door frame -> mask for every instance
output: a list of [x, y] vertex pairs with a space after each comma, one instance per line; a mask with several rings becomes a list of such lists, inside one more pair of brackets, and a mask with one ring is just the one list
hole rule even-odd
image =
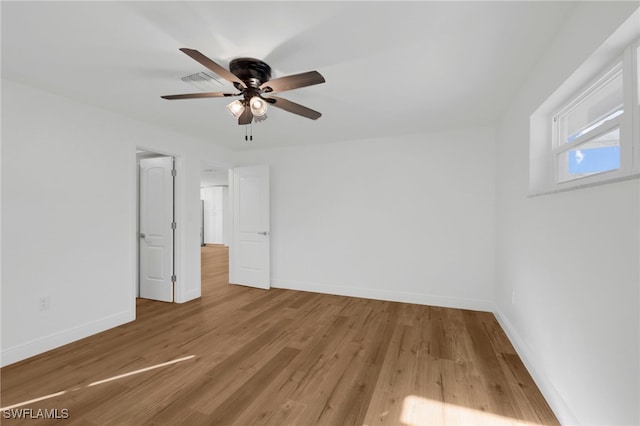
[[186, 227], [183, 219], [185, 208], [185, 180], [184, 178], [183, 155], [146, 145], [136, 145], [131, 156], [132, 160], [131, 165], [131, 184], [134, 189], [132, 197], [133, 197], [131, 220], [132, 230], [133, 256], [136, 261], [132, 273], [133, 277], [131, 290], [133, 303], [133, 312], [136, 313], [136, 302], [139, 283], [139, 250], [136, 249], [139, 238], [138, 229], [138, 220], [139, 210], [138, 206], [139, 198], [139, 192], [135, 187], [138, 181], [138, 170], [137, 151], [141, 150], [156, 153], [164, 156], [173, 157], [175, 162], [176, 175], [174, 183], [174, 220], [178, 225], [174, 234], [174, 274], [179, 278], [174, 285], [174, 303], [184, 300], [184, 273], [185, 269], [183, 251], [183, 242], [185, 238]]

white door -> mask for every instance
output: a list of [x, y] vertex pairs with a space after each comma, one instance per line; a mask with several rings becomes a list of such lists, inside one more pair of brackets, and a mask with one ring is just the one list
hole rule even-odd
[[270, 245], [269, 192], [269, 169], [267, 165], [261, 166], [240, 167], [232, 170], [232, 175], [230, 192], [232, 193], [233, 241], [230, 247], [230, 283], [238, 284], [266, 289], [270, 288]]
[[142, 159], [140, 163], [140, 297], [169, 302], [173, 302], [173, 285], [172, 276], [174, 272], [174, 231], [172, 225], [174, 218], [174, 195], [173, 158], [169, 157]]
[[204, 203], [204, 237], [205, 244], [223, 244], [223, 196], [222, 187], [209, 187], [201, 189], [201, 192]]

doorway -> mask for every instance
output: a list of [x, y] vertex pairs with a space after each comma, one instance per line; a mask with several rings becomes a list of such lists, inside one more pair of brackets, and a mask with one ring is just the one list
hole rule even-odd
[[175, 189], [175, 157], [167, 154], [138, 149], [136, 153], [137, 172], [136, 179], [137, 201], [136, 205], [137, 263], [137, 274], [136, 297], [167, 302], [175, 301], [174, 287], [176, 279], [176, 235], [175, 202], [176, 198]]
[[202, 281], [201, 288], [203, 297], [215, 290], [214, 288], [228, 284], [229, 259], [228, 255], [231, 236], [231, 215], [229, 197], [229, 167], [208, 161], [201, 161], [200, 193], [201, 205], [200, 239], [201, 243], [201, 271]]

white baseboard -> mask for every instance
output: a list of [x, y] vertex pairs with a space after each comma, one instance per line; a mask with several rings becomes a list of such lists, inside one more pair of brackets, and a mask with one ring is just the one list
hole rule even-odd
[[362, 298], [435, 306], [491, 312], [495, 311], [495, 306], [492, 301], [438, 296], [421, 293], [414, 293], [355, 287], [331, 285], [287, 280], [272, 280], [271, 284], [273, 288], [287, 289]]
[[537, 369], [531, 360], [531, 350], [520, 337], [506, 317], [498, 308], [494, 313], [500, 325], [507, 335], [519, 356], [549, 405], [561, 424], [567, 426], [580, 424], [571, 410], [548, 378]]
[[9, 348], [3, 348], [0, 354], [0, 366], [6, 366], [64, 345], [135, 320], [135, 311], [123, 311], [97, 320], [37, 339]]

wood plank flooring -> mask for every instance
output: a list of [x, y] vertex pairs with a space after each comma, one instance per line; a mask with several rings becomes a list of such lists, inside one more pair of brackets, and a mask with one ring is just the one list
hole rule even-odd
[[136, 321], [1, 369], [1, 407], [13, 407], [31, 417], [45, 414], [37, 409], [57, 410], [59, 418], [68, 410], [68, 419], [0, 419], [2, 424], [127, 425], [485, 425], [519, 424], [550, 425], [559, 424], [492, 314], [478, 312], [275, 289], [269, 291], [229, 285], [227, 272], [228, 252], [223, 246], [209, 246], [202, 249], [203, 298], [181, 305], [139, 299]]

